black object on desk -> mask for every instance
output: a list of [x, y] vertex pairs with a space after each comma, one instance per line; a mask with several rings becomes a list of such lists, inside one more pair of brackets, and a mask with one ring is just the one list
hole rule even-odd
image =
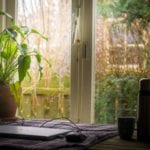
[[140, 80], [139, 87], [139, 97], [138, 102], [139, 100], [138, 109], [138, 115], [137, 132], [137, 137], [138, 141], [149, 142], [150, 142], [150, 78], [144, 78]]
[[83, 142], [86, 138], [86, 136], [78, 132], [72, 132], [68, 133], [66, 136], [65, 135], [67, 142], [76, 142], [74, 143]]
[[126, 116], [124, 117], [119, 117], [118, 120], [118, 127], [119, 135], [121, 139], [130, 140], [132, 139], [133, 134], [135, 126], [135, 118], [134, 117], [130, 117]]

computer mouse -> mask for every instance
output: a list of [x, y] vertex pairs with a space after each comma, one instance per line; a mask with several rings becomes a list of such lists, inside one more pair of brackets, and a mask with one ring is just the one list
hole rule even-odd
[[86, 138], [86, 136], [81, 133], [77, 132], [72, 132], [68, 133], [65, 137], [67, 142], [83, 142]]

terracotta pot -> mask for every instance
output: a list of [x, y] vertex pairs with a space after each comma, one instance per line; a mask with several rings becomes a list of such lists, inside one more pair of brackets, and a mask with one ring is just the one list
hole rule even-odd
[[12, 94], [8, 85], [0, 85], [0, 119], [14, 119], [15, 117], [17, 107], [16, 105], [14, 96]]

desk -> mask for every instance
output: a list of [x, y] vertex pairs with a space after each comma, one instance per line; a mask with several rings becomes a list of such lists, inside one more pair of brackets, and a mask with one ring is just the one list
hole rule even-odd
[[61, 137], [46, 141], [31, 139], [25, 139], [5, 137], [0, 137], [0, 149], [4, 149], [23, 150], [49, 150], [75, 150], [83, 150], [87, 149], [96, 143], [99, 142], [109, 139], [117, 135], [118, 135], [117, 127], [115, 125], [111, 125], [91, 124], [76, 124], [67, 120], [38, 120], [27, 119], [23, 120], [18, 120], [10, 122], [0, 122], [1, 125], [5, 125], [24, 126], [30, 126], [34, 127], [35, 126], [41, 128], [39, 127], [52, 128], [58, 128], [67, 129], [75, 132], [79, 131], [86, 136], [86, 139], [82, 142], [81, 143], [69, 142], [66, 141], [65, 136], [61, 136]]
[[131, 141], [121, 140], [119, 136], [112, 138], [97, 144], [88, 150], [150, 150], [150, 144], [140, 143], [142, 142], [137, 142], [135, 138]]

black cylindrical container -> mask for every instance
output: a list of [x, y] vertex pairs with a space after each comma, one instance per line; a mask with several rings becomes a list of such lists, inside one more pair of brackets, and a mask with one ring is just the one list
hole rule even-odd
[[138, 102], [139, 100], [138, 109], [138, 114], [137, 131], [137, 137], [138, 141], [142, 141], [145, 142], [143, 141], [147, 142], [150, 141], [150, 79], [148, 78], [143, 78], [145, 79], [141, 79], [139, 85], [139, 97]]
[[130, 140], [132, 139], [132, 136], [134, 132], [135, 124], [135, 118], [133, 117], [125, 116], [127, 117], [123, 116], [125, 117], [118, 117], [118, 127], [119, 135], [121, 139]]

